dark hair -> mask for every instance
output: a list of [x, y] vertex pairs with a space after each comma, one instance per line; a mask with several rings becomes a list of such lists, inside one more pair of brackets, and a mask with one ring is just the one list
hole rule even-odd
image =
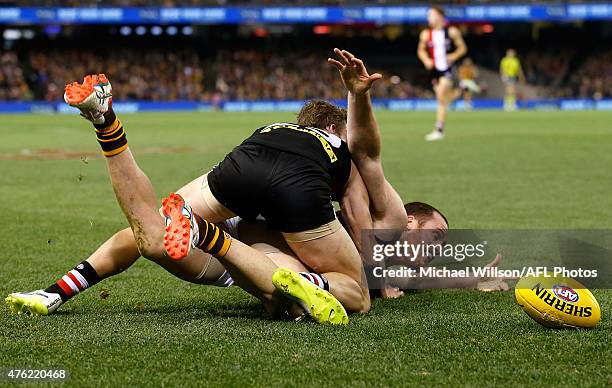
[[324, 100], [314, 99], [306, 102], [300, 111], [297, 116], [297, 123], [301, 125], [322, 129], [324, 129], [334, 123], [338, 129], [342, 129], [346, 127], [347, 117], [347, 111]]
[[446, 14], [443, 8], [438, 6], [431, 6], [430, 9], [434, 10], [438, 13], [443, 17], [446, 17]]
[[411, 202], [404, 205], [407, 215], [412, 215], [421, 221], [431, 218], [436, 211], [444, 220], [449, 227], [449, 223], [447, 219], [444, 214], [434, 207], [428, 204], [420, 202]]

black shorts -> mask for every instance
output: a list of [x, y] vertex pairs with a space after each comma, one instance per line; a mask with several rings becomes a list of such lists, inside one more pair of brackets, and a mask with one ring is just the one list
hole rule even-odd
[[253, 220], [260, 215], [264, 217], [270, 229], [289, 233], [310, 230], [335, 220], [335, 215], [331, 200], [331, 179], [329, 173], [318, 163], [306, 157], [257, 144], [242, 144], [230, 152], [208, 175], [208, 181], [212, 194], [223, 205], [237, 215], [246, 220]]
[[442, 71], [439, 70], [434, 68], [434, 69], [430, 71], [430, 75], [431, 81], [433, 84], [437, 84], [440, 78], [443, 77], [447, 78], [454, 81], [455, 77], [454, 72], [452, 67], [446, 70]]

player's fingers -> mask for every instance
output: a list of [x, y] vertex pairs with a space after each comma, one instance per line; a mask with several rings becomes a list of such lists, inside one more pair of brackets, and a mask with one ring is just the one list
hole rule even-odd
[[500, 290], [503, 291], [508, 291], [509, 289], [509, 285], [504, 281], [503, 280], [500, 284]]
[[335, 48], [334, 51], [346, 66], [351, 64], [350, 59], [344, 55], [344, 51], [337, 48]]
[[347, 59], [348, 63], [355, 67], [359, 66], [358, 63], [356, 63], [352, 60], [357, 59], [354, 55], [349, 52], [345, 50], [342, 50], [342, 52], [343, 56]]
[[494, 259], [494, 260], [490, 262], [490, 263], [485, 266], [487, 267], [494, 267], [498, 266], [502, 259], [502, 256], [499, 252]]
[[342, 50], [343, 54], [349, 58], [349, 59], [353, 59], [353, 58], [357, 59], [356, 58], [353, 54], [346, 50]]
[[370, 76], [371, 81], [372, 80], [375, 81], [383, 78], [383, 76], [379, 73], [375, 73]]
[[328, 63], [329, 63], [335, 66], [340, 71], [344, 69], [345, 65], [344, 65], [338, 61], [332, 58], [328, 58]]
[[367, 74], [367, 70], [362, 60], [354, 57], [351, 59], [352, 64], [356, 67], [363, 73]]

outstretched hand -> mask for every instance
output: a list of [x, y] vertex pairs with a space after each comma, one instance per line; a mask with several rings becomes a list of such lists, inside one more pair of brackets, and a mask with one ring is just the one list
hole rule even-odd
[[367, 92], [370, 89], [374, 82], [382, 78], [382, 74], [376, 73], [370, 75], [367, 70], [363, 62], [348, 51], [335, 48], [334, 51], [338, 58], [339, 59], [328, 58], [328, 62], [336, 67], [339, 71], [344, 85], [349, 92], [355, 94], [359, 94]]
[[[515, 279], [510, 277], [481, 277], [478, 282], [476, 288], [481, 291], [489, 292], [492, 291], [505, 291], [509, 290], [509, 284], [505, 281]], [[490, 268], [497, 267], [501, 263], [502, 259], [501, 254], [497, 254], [494, 260], [493, 260], [484, 267]]]

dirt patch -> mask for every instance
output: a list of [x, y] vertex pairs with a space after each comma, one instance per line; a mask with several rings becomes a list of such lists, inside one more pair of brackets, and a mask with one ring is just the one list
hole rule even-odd
[[[0, 160], [51, 160], [74, 159], [80, 159], [83, 161], [94, 158], [102, 158], [103, 156], [100, 151], [96, 152], [90, 151], [72, 151], [60, 149], [37, 149], [33, 150], [25, 149], [18, 153], [0, 153]], [[137, 155], [148, 154], [162, 154], [185, 153], [194, 152], [196, 149], [189, 147], [147, 147], [143, 148], [138, 148], [134, 151]]]

